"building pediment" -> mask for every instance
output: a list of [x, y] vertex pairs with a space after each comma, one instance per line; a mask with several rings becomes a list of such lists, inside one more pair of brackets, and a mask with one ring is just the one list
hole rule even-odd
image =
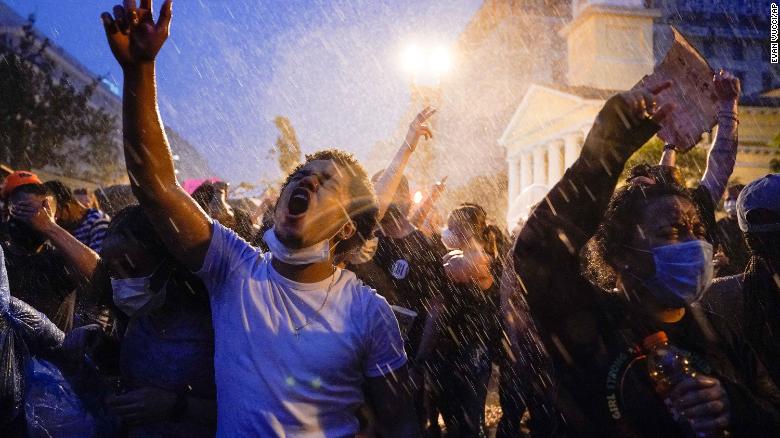
[[571, 130], [573, 126], [589, 125], [592, 121], [603, 103], [601, 99], [586, 98], [539, 84], [532, 84], [524, 96], [498, 142], [502, 146], [506, 148], [509, 157], [535, 144], [545, 141], [551, 137]]

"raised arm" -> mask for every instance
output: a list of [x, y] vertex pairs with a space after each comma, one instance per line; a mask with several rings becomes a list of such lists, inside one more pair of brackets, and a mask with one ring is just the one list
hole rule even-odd
[[641, 89], [616, 95], [609, 99], [599, 113], [586, 139], [580, 156], [529, 217], [524, 230], [536, 226], [541, 213], [550, 213], [562, 220], [576, 224], [585, 234], [590, 235], [594, 233], [626, 162], [634, 152], [651, 138], [659, 128], [658, 122], [672, 110], [668, 105], [655, 109], [655, 96], [671, 84], [666, 83], [654, 89]]
[[430, 195], [426, 198], [414, 212], [409, 220], [413, 225], [418, 228], [424, 224], [434, 206], [446, 188], [446, 183], [447, 177], [445, 176], [432, 187]]
[[134, 0], [124, 0], [124, 7], [115, 6], [113, 18], [110, 13], [103, 13], [102, 18], [111, 50], [122, 68], [124, 75], [123, 114], [124, 149], [127, 168], [133, 191], [145, 212], [171, 253], [193, 271], [201, 268], [211, 236], [211, 220], [179, 185], [175, 176], [173, 161], [158, 109], [155, 67], [155, 58], [169, 34], [172, 11], [172, 0], [166, 0], [162, 6], [159, 19], [155, 24], [152, 15], [152, 0], [141, 0], [139, 8]]
[[81, 277], [73, 279], [79, 283], [91, 280], [99, 261], [99, 255], [79, 241], [72, 235], [57, 224], [48, 199], [43, 201], [43, 205], [37, 205], [24, 201], [12, 204], [9, 210], [12, 217], [30, 225], [33, 229], [47, 238], [64, 256], [70, 266]]
[[738, 143], [738, 101], [741, 90], [740, 80], [723, 69], [714, 78], [714, 88], [718, 98], [718, 127], [717, 134], [708, 154], [707, 166], [700, 184], [707, 188], [716, 206], [724, 193], [728, 180], [732, 174], [736, 159]]
[[638, 90], [614, 96], [607, 101], [597, 117], [584, 145], [580, 156], [534, 210], [517, 237], [513, 251], [513, 262], [531, 309], [547, 316], [549, 320], [542, 322], [553, 324], [560, 320], [562, 314], [574, 310], [579, 306], [593, 305], [588, 297], [579, 296], [574, 292], [579, 290], [573, 282], [582, 281], [580, 267], [580, 250], [595, 232], [628, 158], [658, 130], [658, 123], [672, 109], [664, 105], [649, 115], [654, 107], [654, 95], [661, 91], [660, 87], [653, 90]]
[[422, 110], [411, 123], [404, 142], [399, 149], [391, 162], [375, 185], [375, 192], [378, 199], [379, 207], [378, 221], [381, 221], [388, 208], [399, 185], [405, 168], [412, 154], [418, 145], [420, 137], [432, 138], [432, 133], [426, 123], [429, 118], [437, 111], [429, 106]]

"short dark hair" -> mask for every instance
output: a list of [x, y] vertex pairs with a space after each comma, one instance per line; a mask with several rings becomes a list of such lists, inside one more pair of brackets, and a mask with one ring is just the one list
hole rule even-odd
[[112, 219], [106, 233], [106, 239], [119, 235], [126, 239], [132, 240], [150, 254], [163, 257], [168, 255], [169, 253], [149, 220], [139, 205], [134, 205], [125, 208], [118, 212]]
[[347, 172], [351, 177], [348, 188], [351, 199], [346, 208], [349, 217], [356, 227], [356, 232], [353, 237], [340, 243], [335, 251], [337, 256], [361, 246], [363, 242], [372, 238], [377, 222], [379, 208], [377, 199], [371, 182], [364, 168], [352, 154], [336, 149], [328, 149], [305, 155], [305, 161], [297, 166], [287, 177], [281, 187], [280, 193], [282, 193], [293, 177], [301, 168], [310, 162], [321, 160], [331, 160], [342, 170]]
[[64, 208], [68, 204], [75, 202], [77, 202], [70, 188], [65, 185], [65, 184], [58, 180], [52, 180], [44, 183], [45, 186], [49, 188], [57, 203], [57, 208]]
[[216, 196], [217, 192], [215, 186], [210, 182], [206, 181], [197, 187], [190, 196], [204, 209], [212, 202]]
[[[631, 176], [627, 184], [617, 189], [611, 198], [603, 218], [595, 234], [587, 244], [585, 248], [583, 269], [587, 278], [604, 290], [611, 290], [615, 285], [617, 275], [613, 261], [622, 253], [632, 238], [645, 207], [655, 200], [669, 196], [676, 196], [689, 200], [699, 211], [699, 204], [695, 201], [692, 191], [683, 186], [676, 177], [658, 177], [664, 174], [660, 168], [669, 166], [655, 166], [637, 165], [631, 171]], [[656, 183], [631, 182], [636, 176], [644, 176], [652, 179]]]

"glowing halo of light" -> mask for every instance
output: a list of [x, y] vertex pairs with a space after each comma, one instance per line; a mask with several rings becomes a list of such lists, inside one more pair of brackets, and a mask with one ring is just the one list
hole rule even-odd
[[432, 79], [437, 81], [440, 76], [450, 71], [453, 65], [453, 55], [450, 49], [444, 45], [422, 45], [415, 43], [411, 43], [401, 50], [400, 63], [402, 70], [416, 79], [428, 80]]
[[416, 204], [418, 204], [422, 202], [424, 194], [419, 190], [415, 192], [413, 196], [413, 202]]

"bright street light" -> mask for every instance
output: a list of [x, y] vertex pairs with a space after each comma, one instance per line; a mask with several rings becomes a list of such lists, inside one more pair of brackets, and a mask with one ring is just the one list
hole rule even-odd
[[437, 84], [441, 76], [449, 71], [452, 66], [452, 55], [449, 49], [443, 45], [421, 46], [417, 44], [411, 44], [403, 50], [401, 57], [401, 66], [404, 71], [412, 76], [414, 83], [433, 84]]

